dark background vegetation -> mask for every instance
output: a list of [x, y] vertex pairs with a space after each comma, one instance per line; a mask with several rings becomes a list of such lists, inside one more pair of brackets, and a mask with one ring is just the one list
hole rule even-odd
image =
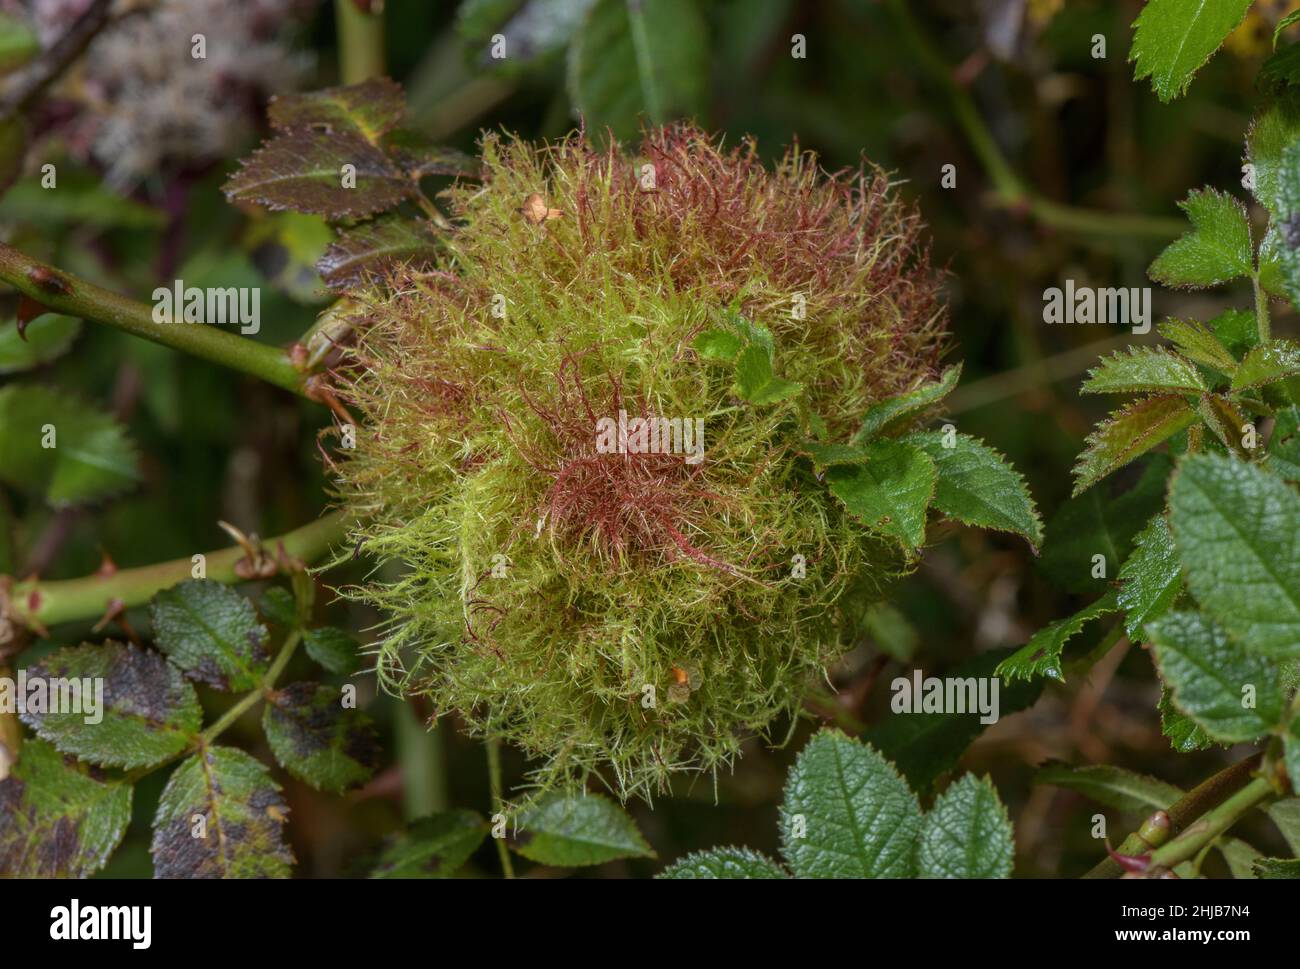
[[[871, 0], [723, 0], [703, 3], [712, 61], [705, 126], [734, 139], [753, 134], [764, 156], [777, 156], [795, 138], [832, 170], [866, 157], [892, 171], [931, 227], [936, 264], [946, 267], [953, 359], [965, 360], [965, 376], [949, 410], [954, 423], [1003, 451], [1025, 475], [1047, 520], [1070, 494], [1070, 467], [1103, 403], [1078, 396], [1079, 379], [1097, 356], [1129, 341], [1127, 331], [1111, 326], [1046, 326], [1041, 318], [1044, 288], [1064, 283], [1143, 286], [1146, 266], [1172, 237], [1115, 216], [1174, 217], [1188, 190], [1208, 184], [1239, 194], [1241, 147], [1254, 95], [1251, 78], [1266, 49], [1255, 14], [1180, 101], [1163, 106], [1125, 63], [1138, 4], [1132, 0], [938, 0], [895, 5]], [[0, 495], [0, 570], [69, 578], [95, 570], [105, 549], [121, 567], [143, 564], [226, 545], [218, 518], [269, 536], [310, 520], [327, 501], [313, 433], [326, 420], [322, 410], [264, 385], [95, 325], [86, 325], [73, 352], [32, 376], [109, 404], [127, 422], [143, 456], [144, 485], [103, 507], [62, 513]], [[1077, 874], [1098, 860], [1089, 820], [1097, 808], [1073, 793], [1029, 784], [1034, 767], [1046, 760], [1120, 764], [1187, 787], [1229, 762], [1227, 751], [1175, 756], [1158, 728], [1157, 689], [1145, 651], [1125, 646], [1082, 677], [1049, 688], [1031, 711], [1004, 719], [969, 750], [961, 766], [992, 775], [1017, 825], [1018, 875]], [[218, 191], [233, 162], [204, 171], [162, 172], [136, 192], [140, 200], [172, 208], [168, 227], [102, 230], [78, 220], [0, 211], [5, 239], [39, 258], [145, 299], [172, 265], [189, 285], [263, 285], [268, 272], [283, 281], [310, 264], [316, 239], [282, 229], [267, 236]], [[1084, 604], [1016, 539], [973, 530], [945, 530], [895, 600], [915, 631], [915, 659], [900, 663], [867, 644], [836, 671], [844, 721], [877, 722], [887, 713], [889, 680], [918, 666], [935, 675], [977, 651], [1022, 643], [1038, 628]], [[448, 805], [490, 810], [482, 744], [459, 734], [454, 716], [426, 735], [411, 706], [378, 695], [367, 677], [362, 700], [382, 725], [387, 764], [366, 789], [341, 798], [322, 795], [284, 776], [299, 876], [359, 875], [383, 840], [411, 818]], [[560, 53], [522, 71], [492, 69], [456, 29], [457, 4], [440, 0], [387, 0], [390, 75], [407, 86], [415, 123], [448, 143], [471, 151], [480, 129], [502, 127], [529, 137], [559, 137], [574, 125]], [[782, 751], [751, 741], [733, 773], [685, 782], [653, 805], [629, 805], [659, 860], [611, 864], [586, 873], [598, 877], [650, 874], [686, 851], [735, 842], [775, 853], [777, 807], [786, 767], [818, 719], [814, 713]], [[309, 278], [296, 295], [263, 289], [263, 341], [290, 342], [316, 317]], [[105, 876], [147, 876], [150, 817], [166, 771], [140, 786], [136, 820]], [[332, 7], [323, 5], [300, 43], [317, 54], [316, 87], [337, 83]], [[1154, 289], [1154, 314], [1209, 318], [1241, 294], [1184, 296]], [[973, 139], [983, 137], [999, 145], [1026, 194], [1018, 201], [999, 198]], [[1032, 197], [1088, 210], [1086, 232], [1033, 208]], [[377, 617], [327, 604], [323, 616], [362, 631]], [[486, 842], [466, 872], [496, 875], [494, 848]], [[1116, 841], [1137, 820], [1107, 811]], [[229, 741], [256, 747], [259, 731], [232, 729]], [[1264, 848], [1273, 834], [1261, 824], [1242, 833]], [[789, 57], [793, 33], [806, 35], [807, 58]], [[88, 626], [58, 630], [54, 643], [77, 642]], [[507, 778], [519, 780], [526, 765], [507, 751]], [[945, 163], [957, 168], [956, 189], [939, 185]], [[1090, 56], [1096, 34], [1106, 37], [1106, 59]], [[1296, 333], [1294, 317], [1275, 323], [1281, 336]], [[963, 126], [956, 111], [968, 100], [975, 110]]]

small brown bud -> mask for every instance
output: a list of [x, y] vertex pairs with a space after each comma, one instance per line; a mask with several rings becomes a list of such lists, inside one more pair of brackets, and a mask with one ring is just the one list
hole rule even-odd
[[27, 271], [27, 276], [38, 286], [48, 292], [60, 295], [71, 295], [71, 287], [59, 274], [45, 266], [36, 265], [31, 267]]

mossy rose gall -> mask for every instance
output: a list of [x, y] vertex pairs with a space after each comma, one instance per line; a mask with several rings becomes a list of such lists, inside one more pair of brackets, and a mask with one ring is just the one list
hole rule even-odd
[[[339, 499], [359, 517], [353, 541], [390, 566], [348, 593], [386, 611], [379, 670], [390, 686], [427, 697], [439, 713], [455, 711], [476, 731], [510, 740], [539, 761], [538, 781], [552, 783], [598, 771], [619, 793], [652, 793], [677, 770], [708, 770], [731, 761], [743, 740], [797, 709], [806, 689], [858, 634], [853, 620], [907, 564], [903, 554], [845, 511], [800, 448], [812, 437], [835, 441], [853, 433], [870, 405], [933, 380], [938, 373], [945, 319], [915, 213], [873, 168], [827, 176], [806, 153], [792, 152], [768, 171], [750, 144], [726, 150], [693, 127], [652, 130], [632, 153], [597, 149], [579, 135], [545, 148], [489, 135], [482, 144], [483, 182], [462, 182], [448, 192], [455, 223], [438, 266], [396, 272], [382, 286], [352, 294], [359, 341], [352, 364], [338, 374], [344, 401], [361, 423], [337, 467]], [[673, 428], [701, 430], [708, 447], [637, 447], [632, 428], [661, 428], [671, 446]], [[621, 428], [620, 446], [599, 446], [612, 425]], [[732, 366], [716, 342], [735, 341]]]

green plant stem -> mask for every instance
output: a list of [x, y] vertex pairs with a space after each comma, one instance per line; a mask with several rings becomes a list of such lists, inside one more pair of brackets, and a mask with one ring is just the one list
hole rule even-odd
[[379, 12], [373, 13], [363, 12], [358, 6], [356, 0], [335, 0], [335, 13], [338, 36], [340, 76], [343, 84], [356, 84], [385, 74], [385, 50], [382, 5]]
[[436, 726], [431, 729], [424, 724], [410, 702], [390, 697], [389, 701], [394, 710], [396, 752], [403, 780], [403, 805], [405, 818], [409, 822], [447, 809], [449, 805], [442, 732]]
[[[503, 812], [503, 783], [499, 741], [489, 738], [485, 743], [487, 756], [492, 810], [494, 815]], [[494, 838], [505, 879], [513, 879], [514, 875], [512, 861], [504, 838]]]
[[1270, 311], [1267, 293], [1263, 290], [1258, 273], [1252, 275], [1252, 280], [1256, 315], [1258, 342], [1263, 343], [1271, 339], [1271, 328]]
[[268, 670], [263, 682], [263, 691], [271, 689], [287, 666], [303, 637], [302, 629], [300, 627], [293, 630], [287, 637], [279, 653]]
[[909, 45], [917, 61], [946, 93], [952, 112], [991, 183], [998, 204], [1006, 208], [1023, 210], [1046, 226], [1087, 235], [1124, 236], [1175, 237], [1186, 228], [1178, 219], [1114, 213], [1069, 206], [1046, 199], [1031, 190], [1013, 169], [979, 112], [971, 95], [955, 81], [950, 67], [930, 44], [914, 20], [904, 0], [888, 0], [888, 5], [905, 43]]
[[[1196, 820], [1227, 801], [1244, 788], [1253, 784], [1252, 774], [1259, 768], [1263, 755], [1258, 753], [1228, 767], [1196, 787], [1168, 809], [1171, 830], [1177, 833], [1175, 840]], [[1107, 857], [1082, 877], [1086, 879], [1114, 878], [1123, 874], [1123, 869], [1113, 858]], [[1150, 851], [1149, 845], [1135, 833], [1123, 841], [1115, 853], [1132, 856], [1146, 854]]]
[[1085, 674], [1114, 648], [1125, 637], [1126, 631], [1123, 622], [1116, 622], [1102, 637], [1093, 649], [1083, 656], [1066, 666], [1066, 673], [1071, 677]]
[[[62, 622], [100, 618], [115, 603], [127, 608], [144, 604], [158, 591], [192, 577], [193, 561], [188, 557], [173, 561], [70, 580], [41, 581], [36, 579], [15, 583], [9, 591], [9, 614], [12, 619], [29, 628], [37, 630]], [[307, 562], [318, 559], [334, 544], [344, 539], [348, 518], [341, 512], [336, 512], [284, 535], [263, 541], [263, 546], [274, 561], [281, 547], [289, 557]], [[206, 578], [227, 583], [242, 581], [235, 568], [247, 555], [242, 547], [234, 547], [206, 553]]]
[[1150, 862], [1153, 867], [1171, 868], [1195, 856], [1232, 825], [1246, 812], [1276, 794], [1268, 779], [1256, 778], [1220, 804], [1206, 813], [1171, 841], [1151, 853]]
[[270, 346], [206, 324], [171, 321], [160, 323], [154, 322], [152, 306], [105, 289], [32, 259], [10, 246], [0, 243], [0, 279], [49, 310], [99, 323], [253, 376], [300, 395], [306, 396], [306, 375], [295, 367], [285, 350]]

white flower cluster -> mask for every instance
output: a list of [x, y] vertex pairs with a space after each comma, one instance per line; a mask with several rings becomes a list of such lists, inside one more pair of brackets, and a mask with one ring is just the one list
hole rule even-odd
[[[162, 163], [199, 163], [229, 156], [242, 149], [270, 94], [297, 89], [310, 65], [310, 57], [291, 48], [292, 33], [316, 4], [316, 0], [163, 0], [141, 5], [135, 0], [119, 0], [115, 15], [143, 5], [139, 11], [114, 22], [93, 40], [79, 68], [60, 91], [85, 105], [83, 141], [95, 159], [108, 168], [108, 182], [123, 188], [156, 170]], [[91, 0], [32, 0], [30, 14], [44, 44], [52, 44], [89, 7]]]

